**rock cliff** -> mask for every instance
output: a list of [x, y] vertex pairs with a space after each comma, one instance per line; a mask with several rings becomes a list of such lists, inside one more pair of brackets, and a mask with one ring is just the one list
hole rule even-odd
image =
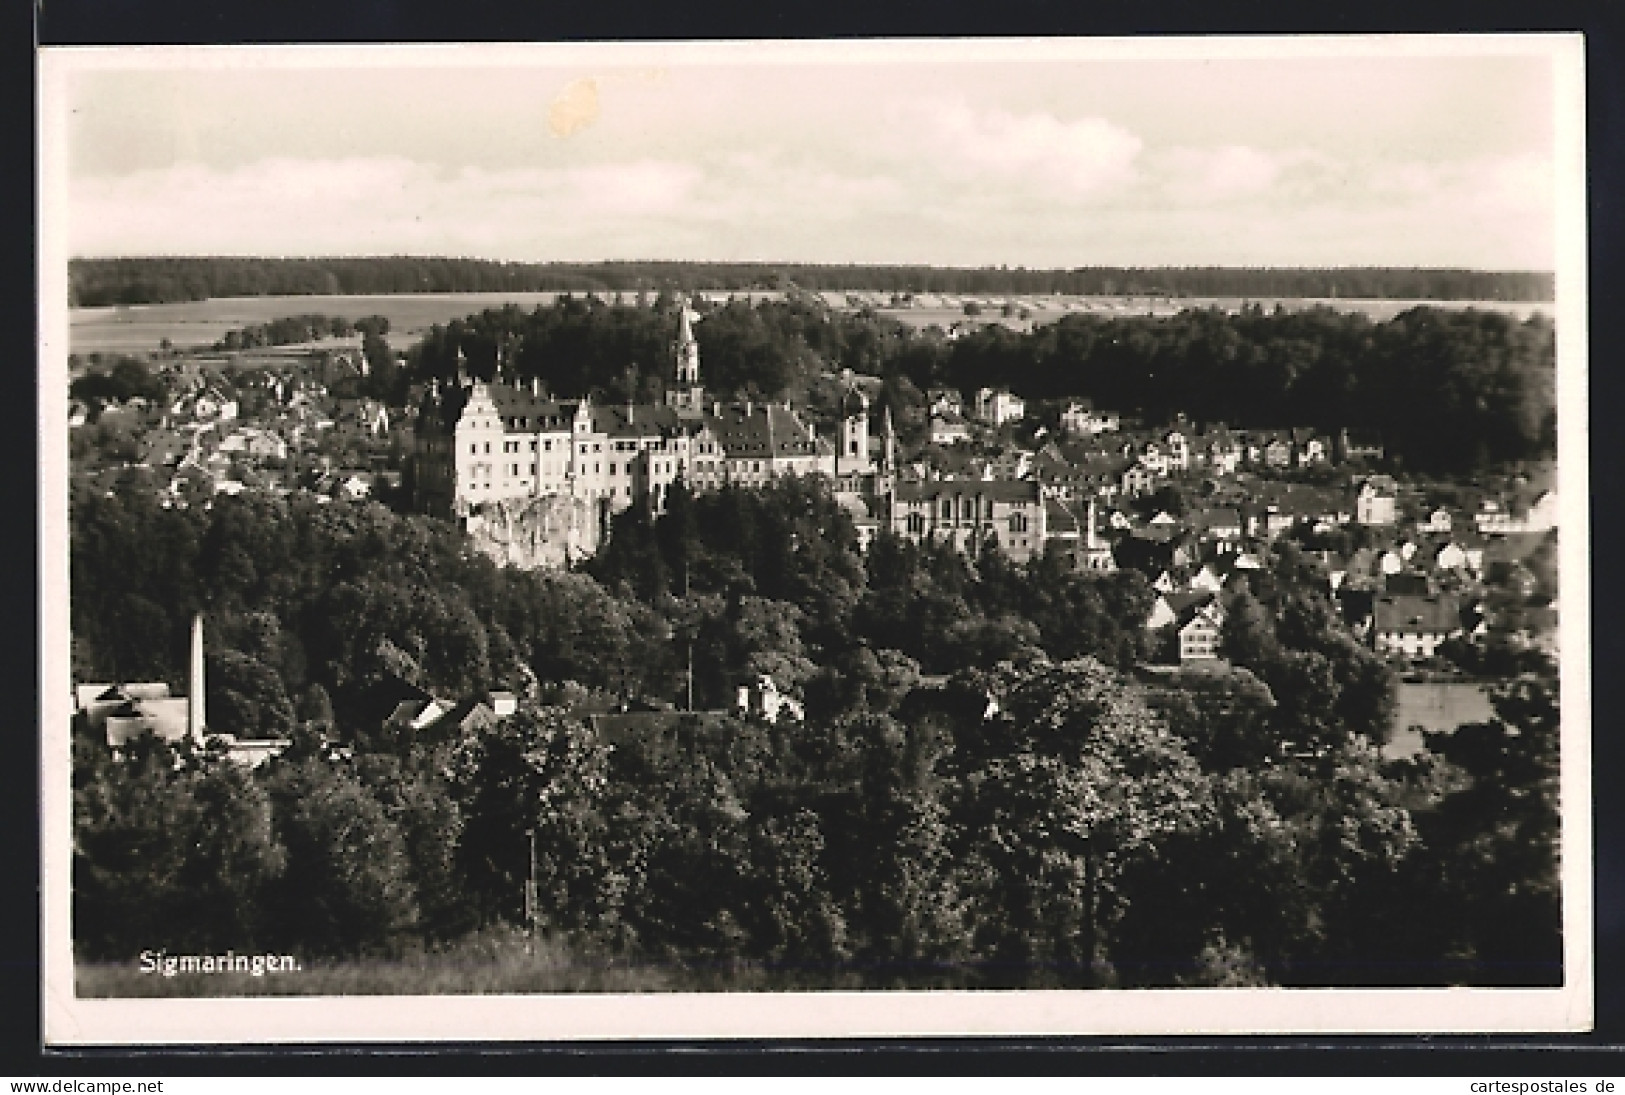
[[595, 553], [603, 535], [597, 502], [558, 494], [524, 499], [501, 499], [474, 505], [469, 512], [465, 526], [477, 549], [500, 563], [527, 569], [557, 569]]

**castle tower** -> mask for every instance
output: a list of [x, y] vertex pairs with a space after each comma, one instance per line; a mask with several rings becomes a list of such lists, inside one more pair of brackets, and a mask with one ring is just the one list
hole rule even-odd
[[666, 391], [666, 404], [683, 414], [698, 415], [703, 411], [704, 394], [700, 379], [699, 347], [692, 330], [690, 309], [686, 305], [680, 308], [678, 333], [673, 345], [675, 364], [674, 382]]
[[700, 384], [699, 357], [699, 348], [691, 327], [691, 310], [685, 306], [680, 309], [678, 334], [674, 346], [676, 361], [676, 381], [681, 386], [696, 386]]
[[199, 748], [203, 747], [206, 724], [203, 622], [201, 614], [195, 614], [192, 624], [191, 636], [188, 702], [188, 730], [193, 744]]

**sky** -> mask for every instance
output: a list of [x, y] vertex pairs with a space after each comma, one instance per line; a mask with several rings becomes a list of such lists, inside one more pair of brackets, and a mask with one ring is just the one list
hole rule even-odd
[[1096, 265], [1421, 266], [1545, 270], [1554, 268], [1557, 95], [1553, 54], [1538, 41], [1394, 40], [1282, 57], [1283, 40], [1228, 51], [1186, 41], [1170, 52], [1142, 43], [923, 43], [825, 47], [762, 43], [518, 48], [51, 51], [43, 100], [62, 119], [66, 238], [73, 256], [438, 254], [527, 261], [708, 260], [1068, 267]]

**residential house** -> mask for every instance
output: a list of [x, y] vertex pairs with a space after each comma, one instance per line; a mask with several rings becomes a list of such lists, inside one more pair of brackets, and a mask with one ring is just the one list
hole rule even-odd
[[1190, 526], [1202, 540], [1220, 545], [1222, 550], [1232, 548], [1240, 541], [1243, 533], [1243, 523], [1239, 511], [1233, 507], [1218, 507], [1199, 511], [1190, 519]]
[[1355, 507], [1355, 521], [1366, 526], [1386, 526], [1396, 524], [1397, 486], [1391, 477], [1384, 475], [1363, 478], [1357, 489]]
[[384, 436], [389, 432], [390, 424], [387, 408], [378, 400], [367, 398], [339, 398], [334, 409], [334, 419], [338, 426], [355, 430], [374, 437]]
[[1425, 515], [1423, 519], [1417, 522], [1416, 529], [1419, 534], [1447, 534], [1452, 531], [1453, 523], [1453, 517], [1448, 507], [1440, 506], [1435, 508]]
[[1289, 437], [1276, 436], [1262, 438], [1255, 451], [1258, 455], [1250, 462], [1261, 463], [1268, 467], [1277, 468], [1286, 468], [1291, 466], [1293, 458], [1293, 448]]
[[975, 404], [975, 415], [979, 420], [996, 428], [1008, 422], [1022, 418], [1026, 412], [1024, 400], [1005, 389], [982, 388], [976, 393]]
[[1179, 660], [1182, 664], [1218, 658], [1225, 614], [1217, 598], [1210, 595], [1206, 600], [1193, 603], [1181, 610], [1175, 624]]
[[1121, 474], [1121, 489], [1123, 494], [1131, 497], [1150, 492], [1157, 487], [1157, 475], [1143, 463], [1137, 462], [1126, 468]]
[[1435, 592], [1427, 575], [1414, 572], [1402, 572], [1385, 575], [1383, 589], [1385, 594], [1389, 596], [1418, 597], [1425, 598]]
[[1059, 423], [1062, 430], [1067, 434], [1093, 436], [1108, 432], [1116, 432], [1120, 427], [1120, 417], [1114, 412], [1100, 412], [1095, 410], [1087, 400], [1073, 400], [1061, 411]]
[[1245, 456], [1246, 452], [1245, 446], [1228, 430], [1220, 428], [1197, 437], [1192, 446], [1194, 463], [1207, 467], [1215, 474], [1221, 476], [1234, 474]]
[[760, 674], [754, 682], [737, 686], [736, 710], [741, 716], [761, 718], [770, 723], [776, 723], [782, 720], [802, 722], [805, 717], [803, 705], [798, 701], [780, 692], [772, 676], [768, 674]]
[[236, 419], [239, 412], [239, 404], [236, 400], [225, 395], [215, 388], [209, 388], [197, 396], [192, 405], [192, 413], [197, 419], [227, 421]]
[[931, 444], [949, 446], [968, 441], [971, 435], [969, 425], [960, 416], [935, 413], [931, 416], [929, 426]]
[[1339, 431], [1335, 455], [1340, 462], [1365, 462], [1380, 461], [1386, 455], [1380, 432], [1346, 428]]
[[1518, 509], [1495, 500], [1485, 500], [1474, 519], [1478, 533], [1485, 535], [1502, 535], [1549, 531], [1557, 527], [1559, 509], [1557, 493], [1553, 490], [1542, 491], [1526, 508]]
[[1191, 447], [1186, 434], [1177, 428], [1163, 433], [1161, 440], [1165, 457], [1165, 467], [1168, 472], [1184, 471], [1190, 468], [1192, 462]]
[[1391, 596], [1386, 594], [1376, 597], [1373, 609], [1372, 640], [1378, 654], [1415, 659], [1434, 657], [1440, 645], [1463, 632], [1462, 617], [1456, 600], [1448, 595], [1414, 596]]
[[1290, 430], [1290, 438], [1293, 450], [1293, 459], [1298, 468], [1307, 468], [1327, 463], [1330, 455], [1326, 441], [1315, 430], [1299, 427]]
[[1483, 572], [1484, 547], [1481, 543], [1462, 536], [1458, 536], [1448, 540], [1438, 547], [1431, 560], [1434, 569], [1479, 574]]
[[964, 415], [964, 408], [961, 394], [957, 389], [942, 387], [929, 388], [926, 394], [930, 413], [945, 417], [962, 419]]

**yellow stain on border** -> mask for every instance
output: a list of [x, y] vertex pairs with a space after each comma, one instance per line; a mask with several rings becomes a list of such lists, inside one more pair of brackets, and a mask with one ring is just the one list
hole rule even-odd
[[591, 78], [585, 78], [576, 81], [567, 86], [551, 103], [548, 118], [549, 128], [554, 137], [567, 138], [592, 124], [599, 116], [599, 98], [597, 81]]

